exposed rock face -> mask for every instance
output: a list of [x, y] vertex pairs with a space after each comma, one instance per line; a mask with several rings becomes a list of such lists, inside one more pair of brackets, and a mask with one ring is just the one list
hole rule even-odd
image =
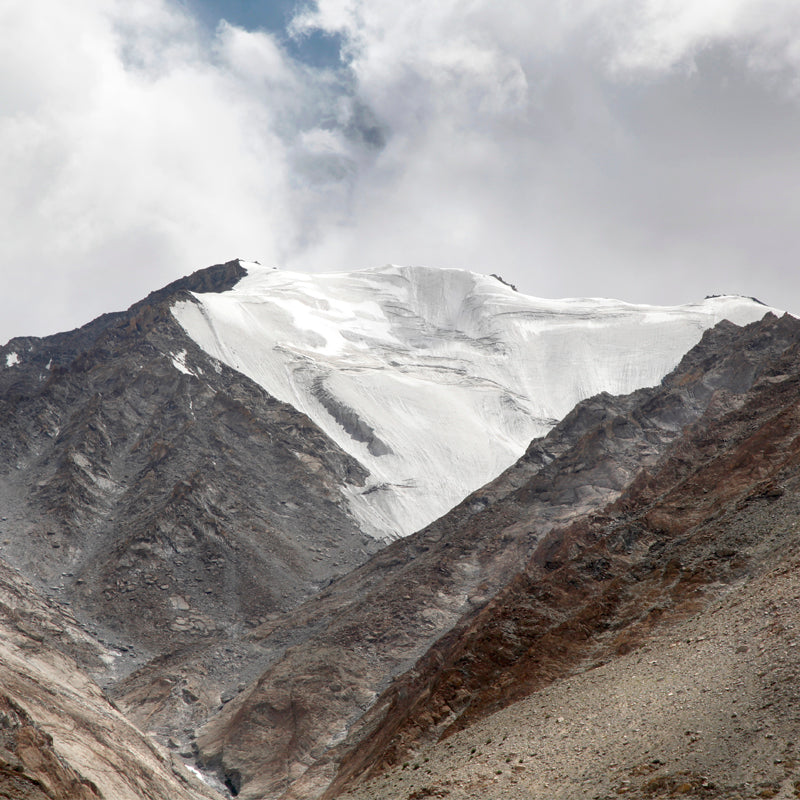
[[[600, 396], [583, 402], [545, 438], [533, 442], [523, 460], [426, 529], [393, 545], [301, 607], [292, 617], [292, 632], [307, 639], [288, 650], [256, 681], [206, 725], [198, 740], [203, 758], [238, 776], [240, 797], [318, 797], [341, 770], [328, 795], [333, 796], [352, 777], [378, 763], [394, 763], [419, 736], [428, 736], [453, 723], [485, 676], [476, 668], [475, 686], [466, 685], [461, 695], [456, 679], [437, 709], [426, 702], [450, 657], [459, 665], [461, 641], [474, 623], [473, 616], [492, 621], [496, 602], [484, 605], [537, 551], [540, 564], [536, 577], [561, 574], [566, 556], [539, 543], [552, 529], [612, 503], [644, 467], [652, 467], [686, 426], [711, 409], [735, 406], [758, 378], [800, 339], [800, 326], [795, 319], [770, 317], [743, 330], [724, 323], [708, 334], [661, 386], [619, 398]], [[602, 553], [589, 555], [579, 569], [587, 586], [601, 585], [616, 572], [614, 562]], [[393, 691], [374, 701], [391, 677], [402, 672], [456, 625]], [[497, 646], [496, 662], [513, 664], [520, 651], [489, 637], [486, 650]], [[540, 623], [560, 617], [553, 609], [564, 603], [567, 586], [552, 594]], [[602, 602], [593, 617], [571, 623], [579, 633], [603, 621]], [[571, 669], [570, 644], [560, 656], [555, 672]], [[264, 630], [265, 641], [286, 635], [286, 630]], [[582, 608], [587, 599], [578, 588], [571, 602]], [[575, 638], [573, 628], [566, 624], [562, 636]], [[517, 679], [511, 676], [501, 684], [505, 691]]]
[[[270, 611], [287, 609], [315, 587], [366, 557], [365, 541], [342, 505], [339, 484], [363, 479], [358, 464], [335, 447], [305, 417], [273, 399], [248, 380], [208, 358], [184, 336], [166, 309], [174, 294], [165, 290], [132, 310], [87, 330], [32, 343], [13, 372], [17, 380], [3, 398], [1, 435], [6, 456], [1, 487], [7, 528], [21, 527], [6, 547], [6, 555], [26, 572], [58, 586], [59, 597], [69, 599], [98, 621], [124, 632], [130, 642], [147, 648], [187, 642], [243, 622], [253, 624]], [[213, 270], [200, 284], [216, 284]], [[225, 278], [235, 265], [225, 265], [218, 270]]]
[[[331, 796], [364, 769], [373, 775], [406, 761], [413, 771], [397, 770], [353, 793], [353, 797], [473, 797], [487, 790], [502, 795], [545, 791], [549, 797], [669, 797], [684, 794], [713, 798], [792, 796], [800, 782], [796, 748], [797, 718], [793, 700], [800, 678], [800, 655], [796, 651], [800, 507], [800, 348], [795, 344], [765, 362], [746, 394], [716, 394], [703, 415], [669, 446], [657, 463], [641, 472], [614, 504], [545, 536], [522, 571], [484, 607], [465, 618], [374, 706], [381, 723], [346, 760]], [[766, 343], [751, 332], [744, 343], [748, 353]], [[445, 741], [423, 755], [416, 750], [443, 735]], [[774, 337], [774, 322], [760, 332]], [[457, 774], [452, 766], [460, 759], [465, 768]]]
[[82, 630], [74, 618], [43, 598], [21, 576], [0, 561], [0, 797], [15, 800], [208, 800], [221, 797], [140, 732], [106, 700], [99, 686], [82, 670], [71, 655], [98, 671], [118, 655]]

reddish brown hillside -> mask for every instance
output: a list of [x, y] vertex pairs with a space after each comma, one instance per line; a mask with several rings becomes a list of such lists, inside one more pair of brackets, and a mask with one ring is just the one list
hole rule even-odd
[[[759, 566], [760, 528], [752, 524], [753, 513], [769, 514], [772, 504], [800, 483], [800, 354], [794, 345], [772, 364], [747, 394], [737, 397], [726, 392], [716, 395], [705, 414], [676, 440], [653, 468], [642, 472], [618, 500], [603, 511], [551, 532], [539, 545], [529, 563], [487, 606], [468, 617], [427, 653], [412, 671], [397, 680], [376, 704], [383, 721], [343, 763], [339, 776], [326, 796], [333, 797], [358, 774], [373, 775], [404, 760], [419, 744], [448, 734], [561, 678], [623, 655], [647, 641], [652, 629], [695, 612], [731, 583], [754, 575]], [[787, 537], [797, 535], [787, 522]]]

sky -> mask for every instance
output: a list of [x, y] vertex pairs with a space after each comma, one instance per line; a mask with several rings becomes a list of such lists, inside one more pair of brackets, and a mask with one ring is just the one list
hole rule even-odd
[[526, 293], [543, 297], [608, 296], [633, 302], [671, 304], [696, 301], [708, 294], [739, 293], [800, 315], [800, 4], [793, 0], [347, 0], [250, 2], [243, 0], [4, 0], [0, 14], [0, 343], [18, 335], [43, 335], [75, 327], [104, 312], [125, 308], [157, 287], [199, 268], [238, 257], [301, 272], [355, 270], [389, 263], [453, 267], [501, 275]]

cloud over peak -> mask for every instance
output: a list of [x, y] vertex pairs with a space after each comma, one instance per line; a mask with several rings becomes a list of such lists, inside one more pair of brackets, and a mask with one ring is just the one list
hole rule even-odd
[[[0, 251], [8, 303], [0, 336], [53, 331], [132, 301], [162, 282], [205, 264], [239, 255], [302, 269], [358, 268], [393, 261], [500, 271], [526, 291], [541, 294], [615, 294], [626, 299], [676, 301], [716, 291], [759, 292], [774, 303], [798, 252], [794, 190], [800, 175], [795, 143], [800, 132], [800, 8], [784, 0], [592, 0], [512, 2], [320, 0], [313, 10], [298, 9], [286, 35], [301, 37], [321, 32], [342, 42], [342, 64], [320, 68], [293, 59], [278, 35], [225, 22], [209, 32], [181, 4], [164, 0], [10, 3], [1, 10], [0, 87]], [[792, 300], [800, 311], [800, 286]]]

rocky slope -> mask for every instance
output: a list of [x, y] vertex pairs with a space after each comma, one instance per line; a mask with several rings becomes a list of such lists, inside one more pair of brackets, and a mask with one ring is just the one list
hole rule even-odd
[[614, 504], [543, 538], [525, 568], [486, 606], [468, 617], [386, 693], [380, 727], [351, 754], [337, 781], [339, 789], [363, 770], [376, 775], [391, 765], [395, 768], [346, 796], [355, 798], [517, 796], [632, 798], [695, 796], [711, 798], [794, 797], [800, 786], [795, 698], [800, 677], [798, 646], [800, 576], [800, 349], [796, 343], [767, 364], [748, 393], [717, 395], [699, 420], [674, 441], [655, 465], [643, 471]]
[[[58, 584], [57, 594], [142, 646], [187, 641], [238, 624], [255, 624], [263, 614], [291, 607], [297, 600], [365, 558], [372, 541], [363, 537], [339, 497], [340, 484], [364, 480], [359, 465], [333, 445], [305, 416], [268, 396], [250, 381], [210, 359], [186, 338], [169, 313], [169, 307], [190, 283], [182, 281], [133, 308], [80, 331], [43, 340], [13, 340], [4, 350], [17, 353], [18, 363], [0, 373], [6, 384], [0, 407], [3, 460], [0, 486], [6, 529], [19, 528], [4, 545], [7, 559], [46, 584]], [[210, 272], [233, 280], [240, 269], [235, 261]], [[132, 607], [147, 611], [147, 620], [129, 613]], [[210, 279], [207, 271], [195, 279], [201, 287]]]
[[655, 628], [642, 644], [629, 653], [588, 667], [547, 685], [509, 707], [480, 720], [434, 745], [420, 746], [395, 768], [352, 790], [339, 793], [340, 800], [389, 800], [413, 798], [555, 798], [562, 800], [629, 798], [636, 800], [683, 797], [743, 800], [768, 797], [795, 798], [800, 782], [796, 696], [800, 673], [797, 656], [798, 551], [785, 549], [784, 531], [761, 528], [775, 546], [763, 567], [731, 591], [708, 597], [702, 613], [690, 608], [679, 618]]
[[244, 274], [237, 261], [198, 273], [156, 293], [124, 313], [106, 316], [80, 330], [43, 339], [13, 339], [0, 353], [0, 362], [13, 364], [0, 371], [0, 553], [50, 597], [71, 607], [76, 616], [124, 653], [103, 681], [110, 686], [135, 668], [179, 651], [203, 652], [204, 676], [187, 683], [162, 675], [147, 699], [147, 715], [162, 703], [173, 710], [172, 732], [219, 704], [221, 695], [245, 679], [240, 668], [242, 632], [291, 607], [326, 583], [364, 560], [377, 545], [361, 532], [341, 496], [342, 484], [364, 482], [365, 471], [300, 413], [273, 398], [248, 379], [205, 355], [181, 330], [169, 310], [189, 290], [227, 289]]
[[100, 673], [120, 655], [89, 635], [69, 613], [43, 598], [18, 573], [0, 561], [0, 797], [16, 800], [213, 800], [222, 798], [131, 724], [105, 697], [100, 688], [77, 662]]
[[[415, 698], [428, 698], [450, 651], [457, 652], [475, 614], [493, 618], [495, 604], [488, 601], [516, 573], [551, 531], [614, 500], [644, 467], [654, 465], [682, 430], [725, 397], [739, 398], [800, 339], [800, 327], [795, 319], [770, 317], [743, 330], [726, 323], [711, 331], [660, 386], [624, 397], [598, 396], [580, 405], [546, 437], [533, 442], [523, 460], [427, 529], [390, 546], [297, 610], [291, 620], [293, 637], [304, 636], [204, 727], [198, 739], [201, 756], [233, 779], [242, 798], [319, 796], [333, 782], [333, 795], [347, 781], [381, 763], [394, 763], [419, 735], [454, 721], [449, 715], [462, 710], [449, 695], [438, 710]], [[375, 699], [391, 679], [411, 667], [427, 650], [428, 654], [396, 690]], [[598, 555], [587, 568], [589, 584], [604, 579], [605, 561]], [[288, 633], [279, 626], [254, 632], [267, 643]], [[560, 559], [554, 554], [542, 568], [543, 574], [559, 574]], [[466, 686], [459, 702], [477, 693], [485, 674], [476, 672], [476, 686]], [[564, 587], [553, 603], [563, 603]], [[571, 665], [565, 651], [563, 670]], [[574, 602], [584, 599], [577, 587]]]

